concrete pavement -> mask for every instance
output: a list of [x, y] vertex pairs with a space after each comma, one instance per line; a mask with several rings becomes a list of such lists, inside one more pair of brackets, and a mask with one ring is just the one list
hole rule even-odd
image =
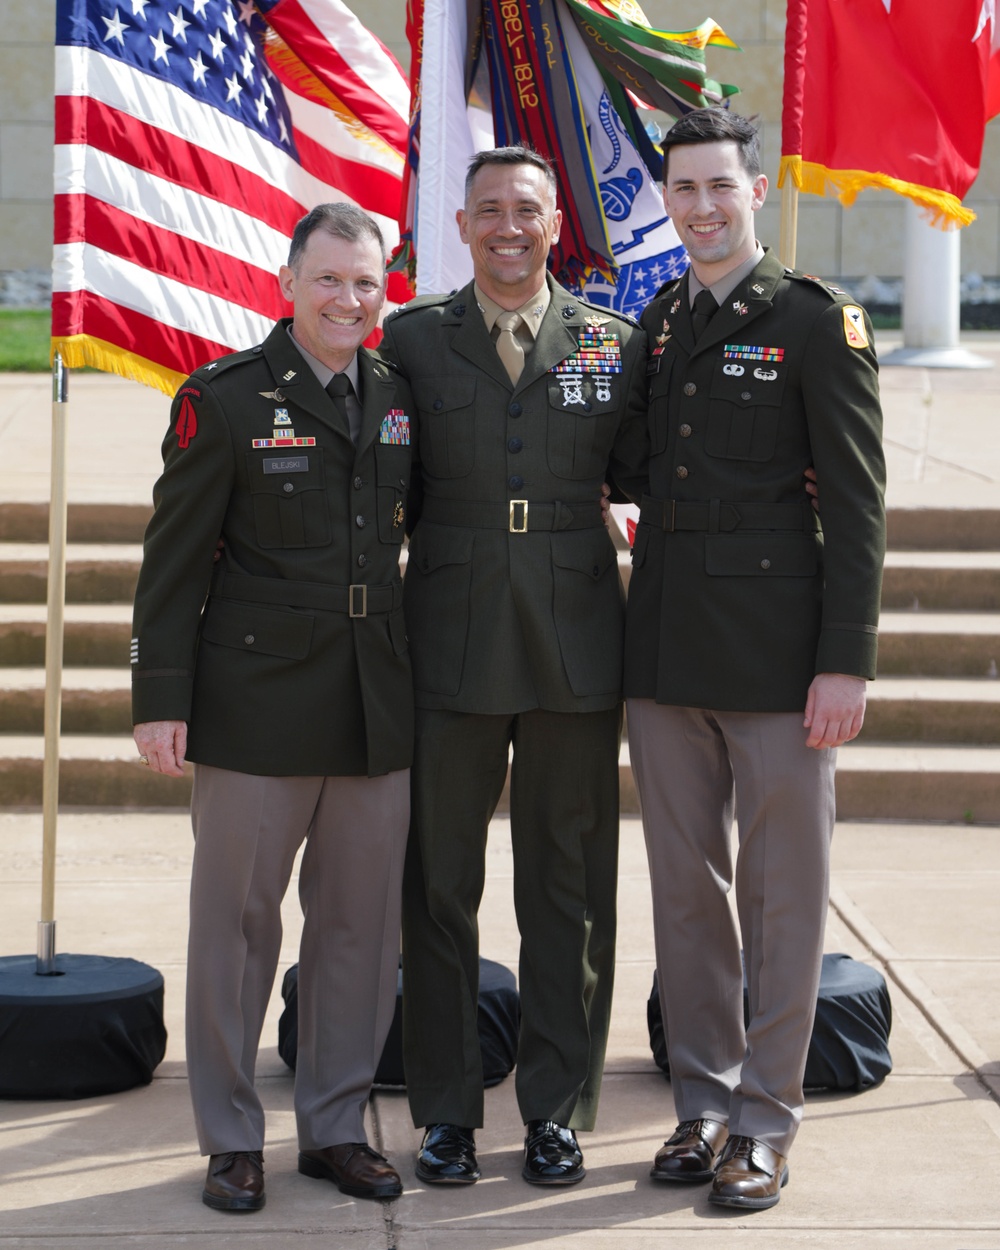
[[[440, 1192], [415, 1182], [411, 1162], [418, 1140], [399, 1092], [379, 1092], [372, 1104], [372, 1139], [401, 1169], [407, 1192], [390, 1204], [364, 1203], [296, 1174], [290, 1075], [276, 1054], [277, 986], [264, 1035], [258, 1075], [269, 1115], [267, 1208], [241, 1218], [209, 1211], [198, 1200], [205, 1167], [197, 1155], [184, 1075], [183, 1000], [189, 824], [179, 813], [68, 811], [60, 818], [57, 899], [59, 950], [137, 957], [161, 969], [166, 981], [167, 1054], [151, 1086], [112, 1097], [72, 1102], [0, 1102], [0, 1250], [211, 1248], [235, 1245], [293, 1250], [454, 1250], [534, 1247], [643, 1250], [668, 1246], [825, 1247], [852, 1250], [1000, 1250], [1000, 864], [1000, 828], [994, 825], [839, 824], [834, 842], [833, 888], [826, 947], [871, 962], [887, 976], [893, 1003], [893, 1072], [882, 1086], [863, 1095], [810, 1095], [780, 1206], [769, 1212], [736, 1216], [708, 1208], [704, 1190], [655, 1185], [647, 1177], [652, 1155], [675, 1124], [668, 1085], [653, 1065], [646, 1034], [645, 1005], [653, 974], [651, 917], [641, 829], [635, 819], [622, 822], [618, 980], [599, 1128], [583, 1138], [589, 1177], [572, 1190], [538, 1191], [519, 1179], [521, 1130], [511, 1079], [487, 1093], [487, 1126], [478, 1136], [484, 1179], [471, 1189]], [[891, 505], [913, 507], [1000, 508], [1000, 368], [973, 374], [888, 368], [882, 372]], [[70, 378], [69, 495], [71, 502], [147, 503], [169, 403], [156, 393], [100, 374]], [[48, 497], [49, 380], [45, 377], [0, 376], [0, 503], [38, 503]], [[0, 954], [32, 951], [38, 910], [41, 821], [38, 812], [0, 812]], [[517, 967], [508, 827], [498, 818], [491, 831], [482, 926], [483, 954]], [[296, 958], [298, 918], [294, 895], [286, 904], [286, 934], [279, 974]], [[1000, 362], [1000, 335], [967, 335], [962, 342]]]

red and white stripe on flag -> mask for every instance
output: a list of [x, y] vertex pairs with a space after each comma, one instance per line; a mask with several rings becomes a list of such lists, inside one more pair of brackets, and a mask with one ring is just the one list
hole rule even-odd
[[[207, 359], [260, 342], [273, 320], [289, 311], [276, 279], [295, 222], [316, 203], [346, 198], [377, 219], [390, 249], [395, 246], [409, 90], [397, 64], [339, 0], [322, 0], [324, 38], [335, 39], [340, 22], [346, 35], [328, 59], [321, 92], [309, 73], [272, 67], [265, 51], [266, 24], [250, 0], [58, 0], [56, 54], [55, 241], [53, 268], [53, 344], [69, 366], [94, 365], [172, 392], [182, 378]], [[283, 43], [296, 56], [294, 12], [284, 24]], [[321, 45], [313, 27], [308, 48], [313, 76]], [[291, 0], [291, 8], [304, 14], [318, 0]], [[343, 97], [336, 90], [350, 69], [353, 78]], [[277, 0], [276, 13], [290, 0]]]

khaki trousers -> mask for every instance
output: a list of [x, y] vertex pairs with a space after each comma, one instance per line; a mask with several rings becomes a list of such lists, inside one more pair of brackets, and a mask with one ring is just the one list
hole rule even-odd
[[253, 1083], [258, 1046], [279, 957], [282, 933], [280, 909], [299, 845], [306, 843], [299, 875], [299, 894], [304, 916], [298, 971], [298, 1040], [295, 1106], [300, 1149], [316, 1149], [349, 1141], [365, 1142], [364, 1116], [374, 1074], [395, 1009], [399, 939], [401, 883], [409, 812], [409, 771], [404, 769], [381, 777], [261, 777], [196, 764], [192, 808], [195, 843], [191, 890], [186, 1021], [188, 1075], [202, 1154], [262, 1149], [265, 1117]]
[[[650, 868], [658, 977], [678, 1121], [705, 1117], [729, 1123], [729, 1133], [757, 1137], [782, 1155], [788, 1152], [802, 1115], [802, 1082], [816, 1008], [829, 888], [829, 848], [833, 830], [835, 750], [806, 748], [802, 714], [734, 713], [661, 705], [647, 699], [627, 700], [629, 748], [639, 794]], [[744, 1027], [741, 937], [749, 991], [750, 1022]], [[734, 872], [731, 839], [735, 800], [739, 847]], [[735, 879], [739, 932], [726, 898]]]

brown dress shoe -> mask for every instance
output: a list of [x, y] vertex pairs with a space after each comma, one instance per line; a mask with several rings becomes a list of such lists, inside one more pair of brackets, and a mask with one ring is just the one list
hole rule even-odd
[[301, 1174], [317, 1179], [326, 1179], [336, 1184], [340, 1191], [353, 1197], [387, 1199], [402, 1195], [403, 1187], [399, 1175], [386, 1159], [364, 1143], [344, 1143], [320, 1149], [299, 1151], [298, 1170]]
[[265, 1204], [263, 1155], [261, 1151], [218, 1153], [210, 1156], [206, 1181], [202, 1197], [204, 1203], [213, 1209], [239, 1212], [260, 1210]]
[[656, 1180], [687, 1183], [702, 1183], [711, 1180], [715, 1174], [715, 1162], [727, 1135], [727, 1125], [714, 1120], [703, 1118], [680, 1123], [673, 1134], [656, 1154], [650, 1176]]
[[751, 1210], [771, 1208], [779, 1202], [781, 1189], [788, 1181], [789, 1175], [786, 1158], [759, 1140], [745, 1136], [731, 1136], [721, 1153], [709, 1199], [710, 1203], [720, 1206]]

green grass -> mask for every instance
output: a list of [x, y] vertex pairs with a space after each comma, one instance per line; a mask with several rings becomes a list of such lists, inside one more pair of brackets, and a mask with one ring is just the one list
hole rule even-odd
[[0, 372], [49, 372], [50, 328], [50, 312], [46, 310], [10, 310], [0, 309]]

